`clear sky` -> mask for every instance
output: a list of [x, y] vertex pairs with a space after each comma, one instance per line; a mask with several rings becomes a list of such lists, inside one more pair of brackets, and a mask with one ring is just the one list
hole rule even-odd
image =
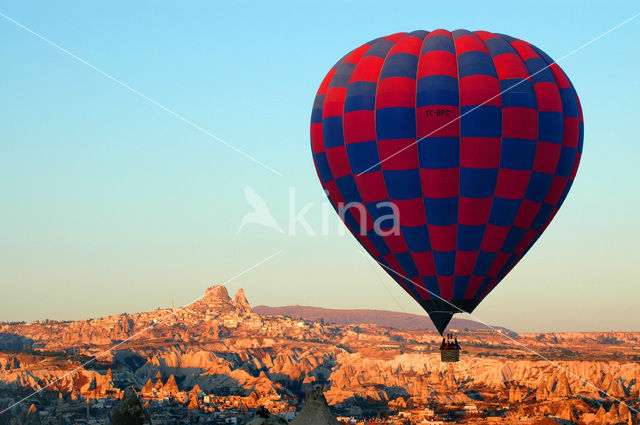
[[[231, 293], [243, 286], [252, 304], [282, 305], [297, 304], [341, 308], [376, 308], [418, 313], [422, 311], [384, 272], [367, 261], [350, 235], [339, 235], [337, 219], [332, 217], [329, 235], [310, 236], [298, 225], [295, 236], [250, 224], [236, 235], [243, 215], [251, 210], [244, 196], [247, 185], [264, 200], [281, 227], [287, 229], [290, 190], [295, 190], [296, 210], [313, 201], [306, 218], [318, 233], [327, 203], [315, 173], [309, 147], [308, 123], [315, 91], [327, 70], [345, 53], [370, 39], [400, 31], [467, 28], [505, 33], [531, 42], [558, 59], [640, 11], [638, 2], [432, 2], [212, 2], [104, 1], [13, 2], [0, 0], [1, 12], [282, 173], [279, 177], [0, 16], [0, 320], [71, 319], [147, 310], [175, 302], [178, 306], [198, 297], [209, 284], [221, 283], [282, 249], [280, 254], [228, 284]], [[557, 217], [528, 255], [473, 313], [482, 320], [523, 331], [604, 330], [640, 330], [638, 183], [640, 70], [640, 17], [560, 62], [581, 97], [586, 125], [583, 159], [571, 193]]]

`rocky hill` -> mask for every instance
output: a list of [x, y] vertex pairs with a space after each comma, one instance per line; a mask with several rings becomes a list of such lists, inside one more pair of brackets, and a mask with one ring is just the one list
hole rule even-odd
[[460, 326], [456, 335], [463, 348], [459, 364], [441, 364], [438, 350], [441, 338], [436, 332], [399, 324], [388, 328], [375, 323], [339, 324], [313, 320], [291, 312], [284, 315], [260, 314], [261, 308], [251, 309], [242, 290], [232, 299], [224, 286], [209, 287], [201, 300], [184, 309], [160, 309], [148, 312], [77, 321], [45, 321], [30, 323], [0, 323], [0, 400], [11, 401], [32, 390], [45, 389], [32, 399], [42, 417], [60, 411], [60, 405], [82, 410], [81, 400], [119, 400], [125, 388], [134, 387], [144, 403], [158, 403], [161, 417], [173, 405], [177, 416], [194, 411], [223, 411], [228, 408], [239, 414], [262, 405], [278, 409], [283, 415], [297, 408], [314, 386], [320, 385], [332, 410], [351, 417], [375, 417], [381, 415], [409, 415], [418, 422], [427, 419], [425, 411], [444, 420], [495, 417], [504, 419], [553, 417], [586, 425], [612, 424], [636, 418], [635, 412], [640, 406], [640, 333], [513, 334], [506, 339], [504, 333]]

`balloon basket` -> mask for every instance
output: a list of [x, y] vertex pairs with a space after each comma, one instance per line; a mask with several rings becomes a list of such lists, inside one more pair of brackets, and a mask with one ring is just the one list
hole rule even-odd
[[441, 358], [441, 362], [445, 363], [458, 362], [459, 360], [459, 354], [460, 350], [458, 349], [442, 349], [440, 350]]
[[454, 335], [449, 332], [443, 340], [440, 349], [441, 358], [441, 362], [448, 363], [458, 362], [459, 360], [460, 346], [458, 342], [456, 337], [452, 336]]

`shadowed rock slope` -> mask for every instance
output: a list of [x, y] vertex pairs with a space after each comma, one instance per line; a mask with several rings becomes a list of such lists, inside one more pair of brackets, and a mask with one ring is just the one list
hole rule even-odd
[[309, 394], [301, 411], [291, 423], [291, 425], [340, 425], [330, 408], [323, 394], [320, 386], [316, 386]]
[[266, 409], [263, 407], [259, 407], [256, 412], [255, 417], [246, 425], [285, 425], [288, 423], [281, 418], [272, 414]]
[[133, 388], [134, 387], [128, 387], [124, 392], [122, 400], [118, 406], [114, 410], [111, 417], [110, 425], [151, 425], [151, 422], [148, 416], [144, 410]]

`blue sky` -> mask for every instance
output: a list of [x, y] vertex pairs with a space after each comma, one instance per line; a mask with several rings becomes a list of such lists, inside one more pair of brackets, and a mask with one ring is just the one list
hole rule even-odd
[[[308, 236], [299, 226], [295, 237], [252, 225], [235, 235], [243, 215], [250, 210], [243, 192], [248, 185], [261, 196], [284, 228], [287, 221], [290, 187], [295, 189], [297, 208], [312, 201], [307, 220], [318, 229], [326, 202], [315, 173], [309, 147], [308, 124], [314, 94], [325, 73], [344, 53], [371, 39], [399, 31], [469, 28], [505, 33], [531, 42], [558, 59], [640, 11], [637, 3], [527, 2], [226, 2], [0, 2], [1, 12], [282, 173], [277, 176], [0, 16], [0, 89], [0, 292], [0, 320], [69, 319], [145, 310], [192, 301], [210, 284], [221, 283], [282, 249], [280, 255], [229, 283], [231, 293], [242, 286], [253, 304], [301, 304], [343, 308], [378, 308], [419, 313], [420, 309], [386, 274], [369, 264], [350, 235], [339, 235], [337, 219], [332, 218], [329, 236]], [[524, 259], [474, 313], [479, 319], [523, 331], [572, 330], [639, 330], [638, 241], [638, 111], [640, 58], [634, 52], [640, 36], [640, 17], [563, 60], [560, 65], [571, 78], [581, 98], [585, 122], [585, 143], [582, 164], [570, 195], [549, 229]]]

